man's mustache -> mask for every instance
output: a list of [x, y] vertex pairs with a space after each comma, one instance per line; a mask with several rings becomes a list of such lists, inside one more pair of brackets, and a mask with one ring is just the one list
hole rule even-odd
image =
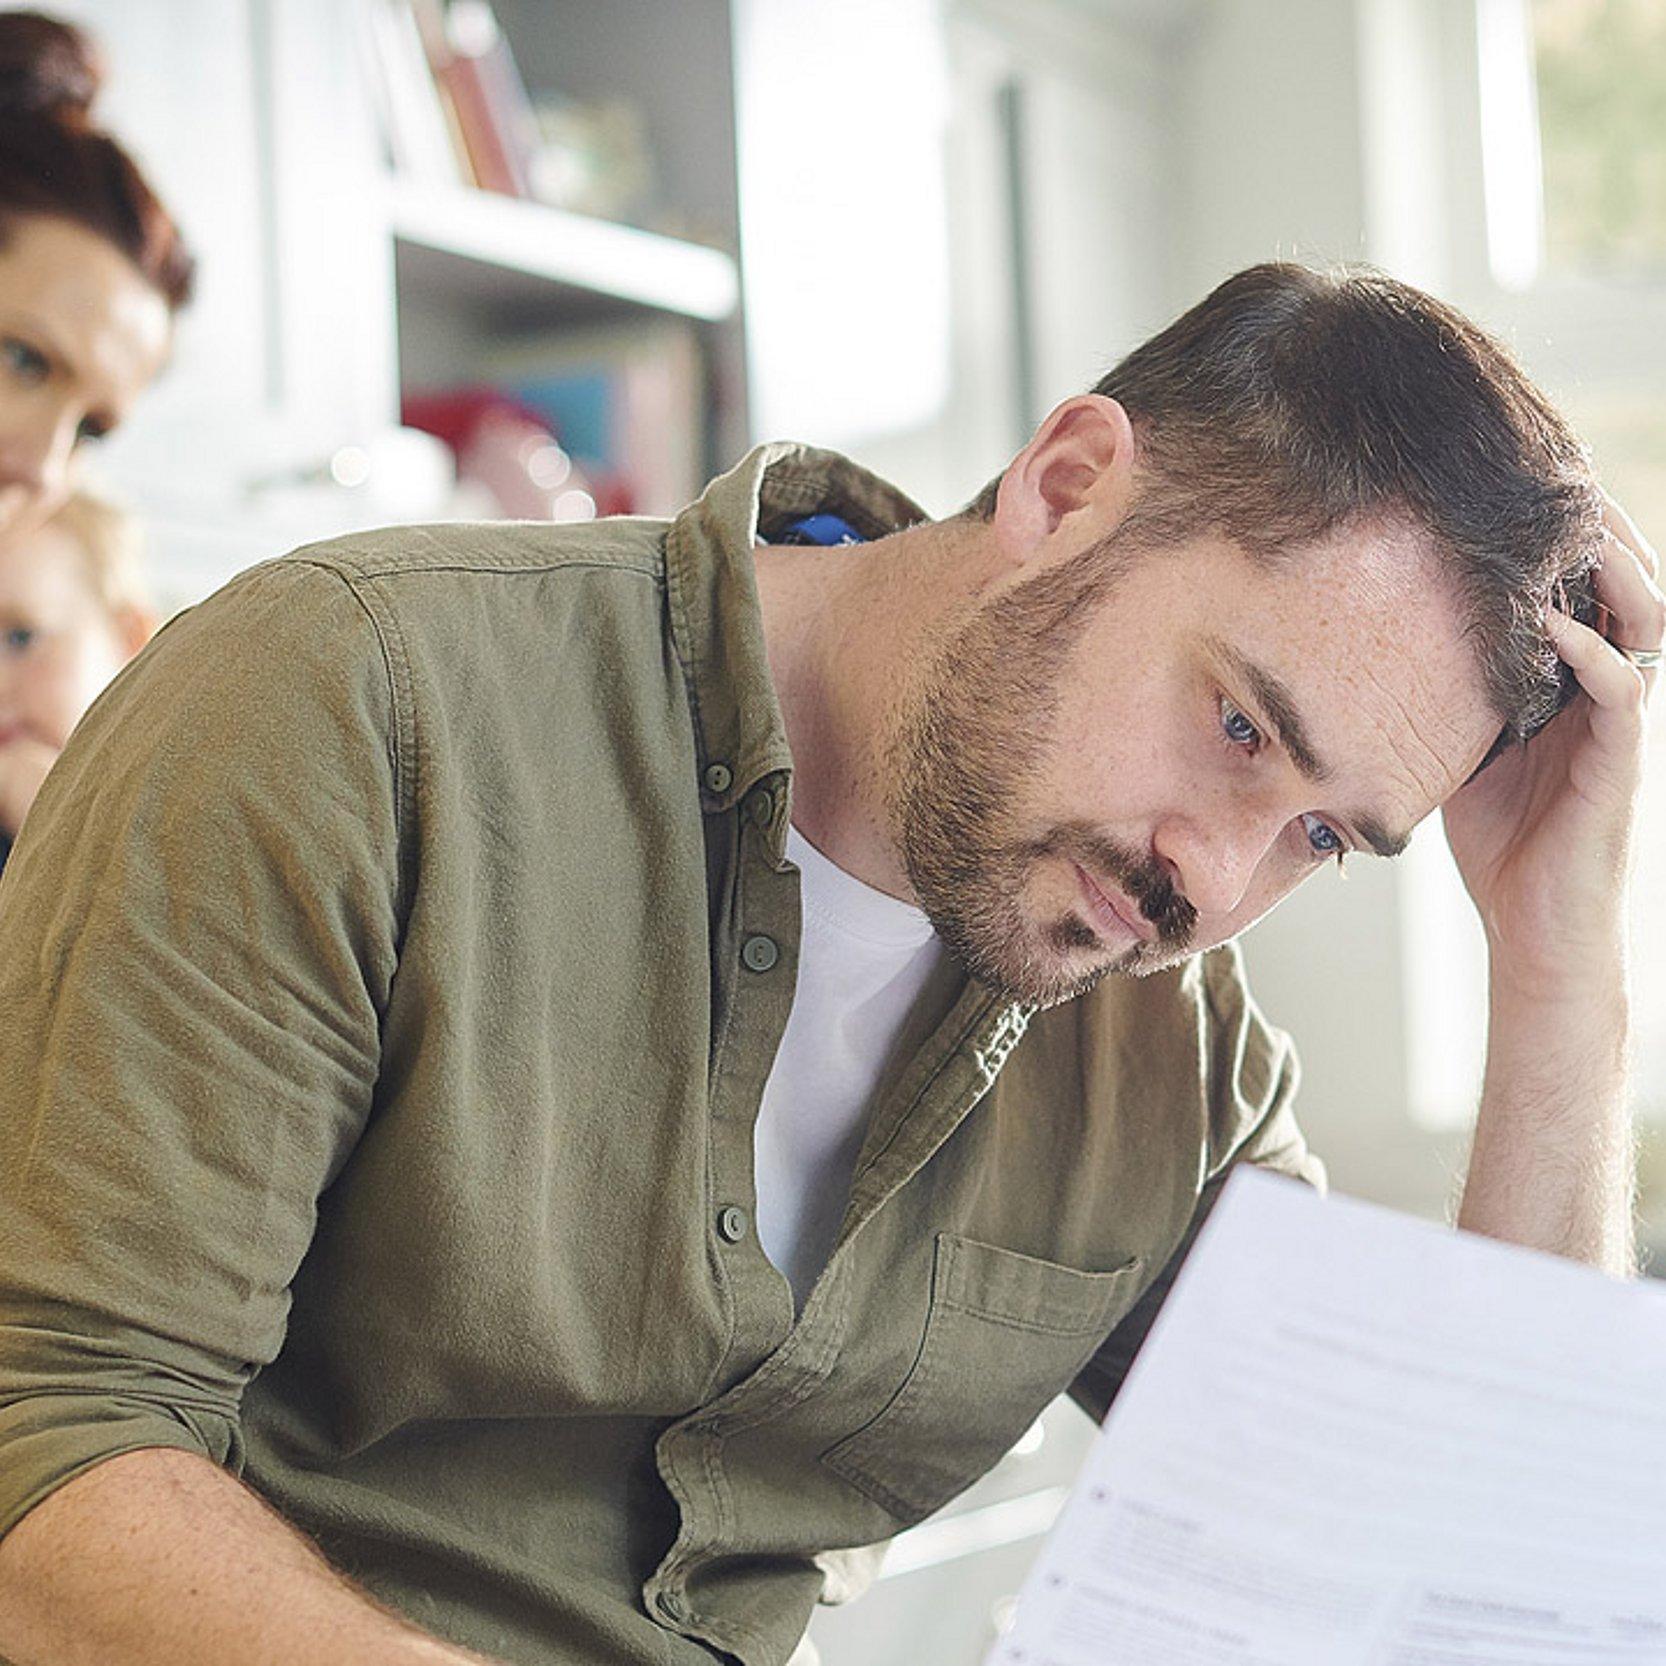
[[1197, 910], [1176, 888], [1169, 874], [1156, 861], [1140, 858], [1119, 842], [1076, 823], [1060, 828], [1039, 843], [1038, 851], [1064, 856], [1094, 872], [1107, 874], [1129, 895], [1147, 921], [1156, 928], [1159, 940], [1166, 946], [1182, 947], [1190, 941], [1198, 922]]

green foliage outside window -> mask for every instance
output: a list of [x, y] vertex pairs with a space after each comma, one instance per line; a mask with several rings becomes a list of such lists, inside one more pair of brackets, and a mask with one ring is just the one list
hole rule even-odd
[[1666, 0], [1532, 0], [1544, 178], [1547, 264], [1554, 271], [1610, 277], [1666, 276]]

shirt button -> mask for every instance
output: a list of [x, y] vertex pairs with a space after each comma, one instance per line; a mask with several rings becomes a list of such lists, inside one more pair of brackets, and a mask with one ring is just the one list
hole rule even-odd
[[742, 948], [742, 959], [747, 968], [757, 973], [767, 972], [775, 966], [779, 958], [779, 948], [772, 938], [763, 934], [755, 934], [745, 939]]
[[760, 788], [753, 793], [748, 800], [749, 812], [754, 823], [761, 827], [767, 825], [772, 818], [774, 810], [773, 798], [767, 789]]
[[720, 796], [730, 788], [733, 778], [732, 771], [726, 763], [714, 762], [706, 767], [703, 776], [704, 785], [709, 793]]
[[731, 1245], [740, 1243], [745, 1237], [748, 1229], [748, 1219], [745, 1211], [737, 1206], [730, 1205], [720, 1209], [717, 1216], [717, 1230], [721, 1238]]

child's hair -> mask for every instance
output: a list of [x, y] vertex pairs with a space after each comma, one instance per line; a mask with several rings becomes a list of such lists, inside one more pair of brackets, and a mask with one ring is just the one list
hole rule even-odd
[[141, 533], [137, 521], [123, 508], [83, 490], [74, 491], [45, 524], [66, 533], [82, 550], [91, 589], [107, 613], [114, 615], [126, 608], [149, 609], [150, 600], [143, 573]]

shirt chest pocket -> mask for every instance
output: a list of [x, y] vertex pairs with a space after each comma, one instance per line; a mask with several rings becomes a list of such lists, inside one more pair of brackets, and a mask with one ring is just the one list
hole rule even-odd
[[1055, 1396], [1068, 1386], [1137, 1295], [1142, 1261], [1136, 1258], [1107, 1272], [1086, 1272], [945, 1233], [936, 1238], [930, 1305], [919, 1353], [901, 1388], [872, 1420], [822, 1454], [825, 1465], [901, 1521], [914, 1522], [946, 1502], [995, 1464]]

